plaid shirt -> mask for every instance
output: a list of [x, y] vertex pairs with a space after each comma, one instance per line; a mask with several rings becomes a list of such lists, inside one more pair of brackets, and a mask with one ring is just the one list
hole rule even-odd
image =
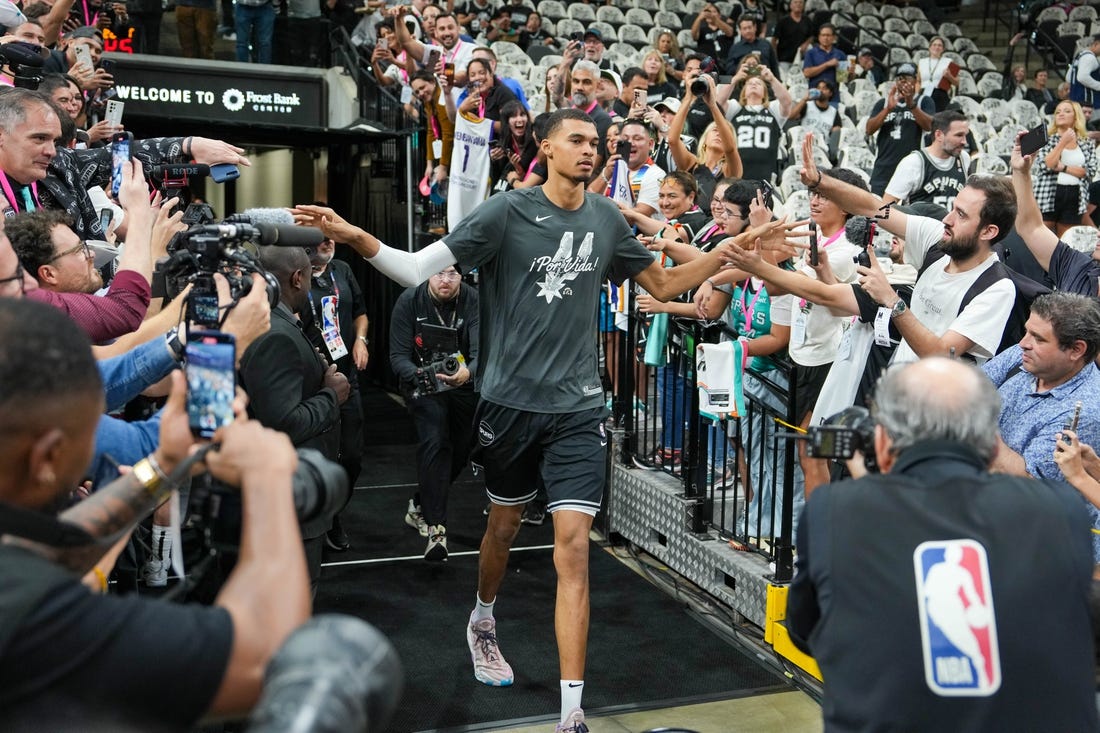
[[[1034, 194], [1041, 212], [1045, 214], [1054, 210], [1058, 173], [1046, 165], [1045, 160], [1047, 154], [1057, 145], [1060, 135], [1054, 134], [1036, 155], [1032, 170]], [[1088, 201], [1088, 186], [1097, 174], [1097, 158], [1095, 145], [1090, 142], [1079, 141], [1079, 146], [1085, 158], [1085, 168], [1088, 174], [1079, 181], [1079, 189], [1078, 214], [1084, 214]]]

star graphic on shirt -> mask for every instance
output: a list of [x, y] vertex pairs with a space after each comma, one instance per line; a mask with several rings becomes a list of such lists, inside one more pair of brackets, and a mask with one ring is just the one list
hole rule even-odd
[[535, 283], [541, 288], [535, 297], [545, 297], [548, 304], [552, 302], [554, 298], [563, 299], [562, 290], [566, 283], [570, 281], [576, 277], [578, 273], [574, 272], [554, 275], [548, 274], [545, 280]]

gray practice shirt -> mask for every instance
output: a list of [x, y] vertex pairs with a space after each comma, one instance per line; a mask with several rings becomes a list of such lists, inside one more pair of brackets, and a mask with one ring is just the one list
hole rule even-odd
[[499, 194], [482, 203], [443, 240], [463, 267], [479, 267], [481, 394], [485, 400], [508, 407], [539, 413], [565, 413], [598, 407], [604, 402], [596, 344], [600, 290], [608, 278], [618, 283], [651, 265], [655, 257], [634, 236], [616, 206], [606, 197], [586, 193], [583, 205], [575, 211], [562, 210], [549, 201], [539, 186]]

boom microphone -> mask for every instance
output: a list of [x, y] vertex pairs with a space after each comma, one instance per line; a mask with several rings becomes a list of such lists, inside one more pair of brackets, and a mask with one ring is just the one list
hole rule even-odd
[[170, 164], [166, 165], [154, 166], [148, 169], [148, 176], [156, 180], [175, 181], [185, 181], [189, 179], [205, 177], [210, 174], [210, 167], [205, 164]]
[[295, 247], [318, 247], [326, 238], [319, 228], [293, 225], [270, 224], [258, 222], [254, 225], [260, 234], [260, 245]]

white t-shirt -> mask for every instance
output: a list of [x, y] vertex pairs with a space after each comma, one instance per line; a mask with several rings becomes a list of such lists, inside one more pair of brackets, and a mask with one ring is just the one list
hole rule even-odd
[[[895, 197], [901, 202], [905, 202], [913, 193], [917, 191], [923, 179], [924, 165], [920, 151], [913, 151], [904, 157], [899, 163], [892, 177], [886, 187], [885, 193]], [[956, 160], [952, 155], [942, 159], [933, 157], [929, 154], [929, 159], [938, 170], [945, 171], [953, 170]], [[970, 156], [966, 151], [961, 151], [959, 156], [962, 164], [962, 169], [964, 174], [969, 170]]]
[[[942, 337], [947, 331], [954, 331], [974, 342], [968, 353], [981, 363], [993, 356], [1000, 342], [1015, 299], [1015, 285], [1008, 279], [999, 280], [973, 299], [960, 314], [959, 307], [965, 294], [980, 274], [999, 260], [992, 252], [986, 262], [966, 272], [953, 274], [944, 271], [951, 261], [946, 255], [933, 263], [916, 282], [909, 308], [922, 325], [938, 337]], [[906, 260], [919, 268], [928, 250], [943, 239], [943, 222], [926, 217], [908, 216], [906, 233]], [[919, 358], [904, 339], [893, 356], [893, 363], [912, 362]]]
[[[657, 212], [654, 216], [661, 218], [658, 209], [660, 181], [664, 179], [666, 173], [658, 165], [650, 164], [646, 170], [641, 174], [640, 183], [636, 197], [636, 204], [642, 203], [647, 204]], [[631, 182], [636, 180], [637, 172], [631, 172]]]
[[810, 102], [805, 107], [801, 123], [804, 129], [813, 131], [824, 148], [828, 149], [829, 143], [829, 138], [832, 128], [838, 124], [838, 112], [835, 107], [827, 106], [823, 111], [816, 103]]
[[[835, 316], [826, 308], [798, 298], [792, 298], [790, 311], [791, 337], [789, 348], [790, 357], [796, 364], [807, 367], [828, 364], [835, 359], [844, 325], [850, 320], [850, 316]], [[853, 258], [859, 254], [859, 248], [847, 240], [842, 230], [840, 236], [822, 249], [819, 253], [826, 256], [838, 282], [852, 283], [858, 276]], [[805, 258], [799, 265], [799, 270], [810, 277], [816, 279], [816, 274]], [[825, 238], [819, 238], [819, 245], [825, 242]]]

